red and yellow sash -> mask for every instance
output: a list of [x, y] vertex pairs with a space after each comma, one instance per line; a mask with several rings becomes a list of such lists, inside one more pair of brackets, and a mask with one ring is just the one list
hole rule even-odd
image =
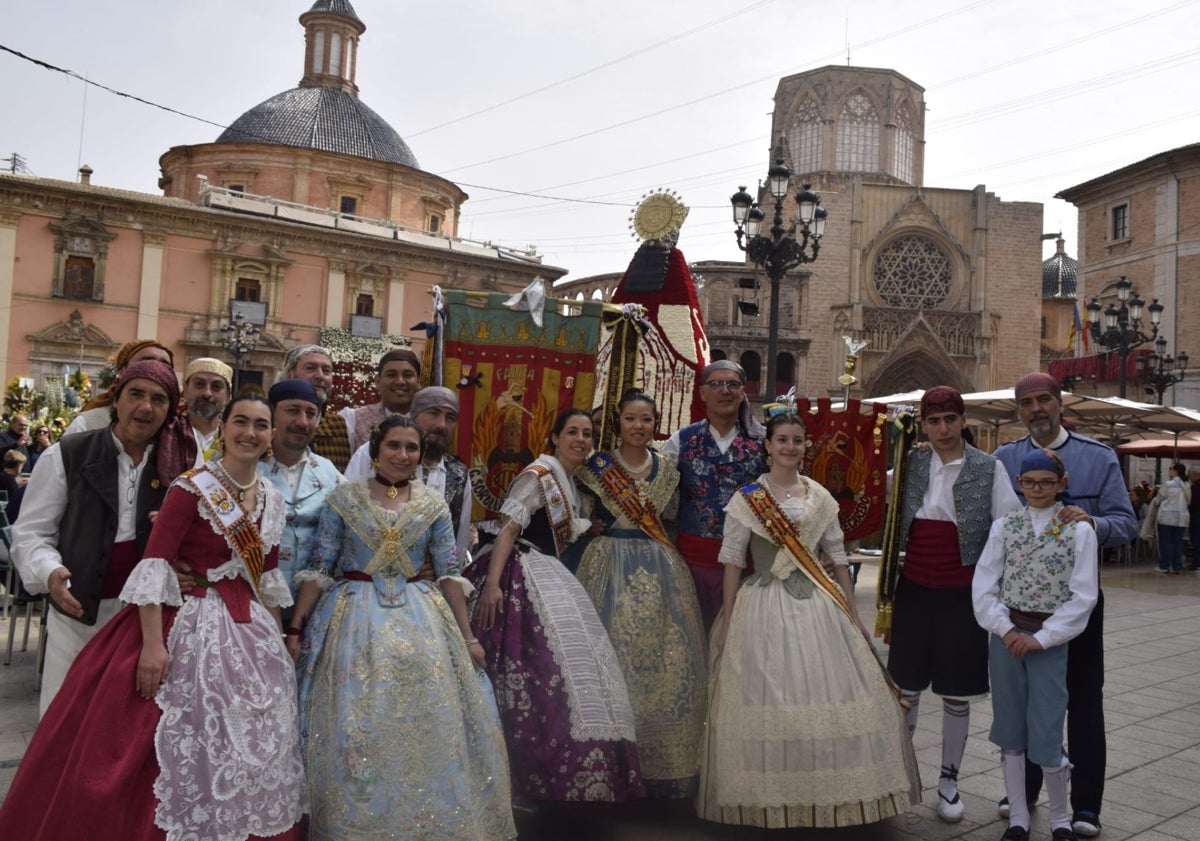
[[261, 536], [254, 522], [234, 499], [226, 486], [211, 472], [204, 467], [186, 472], [181, 478], [191, 484], [199, 497], [213, 515], [227, 541], [242, 559], [255, 595], [257, 599], [265, 561]]
[[572, 524], [574, 513], [566, 491], [560, 484], [552, 469], [546, 465], [535, 462], [524, 469], [537, 477], [541, 497], [556, 544], [556, 556], [561, 557], [566, 546], [572, 542]]
[[647, 535], [674, 551], [676, 547], [667, 534], [658, 513], [651, 502], [638, 493], [634, 479], [607, 453], [596, 453], [587, 463], [587, 469], [592, 472], [605, 497], [605, 502], [614, 504]]
[[[812, 582], [832, 599], [853, 622], [853, 617], [847, 596], [802, 542], [794, 524], [781, 509], [765, 487], [758, 483], [752, 483], [742, 487], [740, 491], [754, 514], [765, 528], [771, 541], [786, 550], [796, 565]], [[868, 646], [880, 667], [889, 688], [903, 708], [907, 709], [901, 698], [900, 690], [893, 681], [890, 674], [879, 659], [872, 646]]]

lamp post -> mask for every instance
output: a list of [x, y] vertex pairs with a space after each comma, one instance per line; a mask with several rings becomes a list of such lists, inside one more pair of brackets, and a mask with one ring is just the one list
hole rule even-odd
[[1148, 360], [1150, 368], [1147, 378], [1146, 392], [1156, 394], [1158, 405], [1163, 405], [1164, 392], [1184, 379], [1189, 357], [1186, 352], [1180, 352], [1176, 358], [1167, 353], [1167, 339], [1159, 335], [1155, 342], [1155, 351], [1149, 354]]
[[237, 394], [240, 387], [240, 383], [243, 358], [254, 351], [260, 337], [260, 331], [257, 326], [248, 322], [240, 309], [234, 311], [230, 318], [230, 323], [222, 326], [220, 330], [223, 336], [221, 343], [224, 349], [232, 355], [234, 362], [234, 381], [232, 385], [233, 394]]
[[[1144, 300], [1135, 292], [1130, 299], [1133, 283], [1123, 275], [1115, 284], [1119, 306], [1111, 302], [1105, 309], [1095, 297], [1087, 305], [1089, 325], [1093, 339], [1105, 348], [1116, 351], [1120, 362], [1119, 381], [1119, 397], [1126, 398], [1127, 360], [1131, 350], [1157, 337], [1162, 315], [1165, 307], [1156, 299], [1148, 306], [1151, 332], [1147, 335], [1142, 328], [1142, 311], [1145, 306]], [[1103, 309], [1104, 324], [1101, 330], [1100, 317]]]
[[768, 172], [768, 189], [774, 200], [773, 223], [768, 236], [760, 232], [765, 215], [743, 185], [731, 198], [738, 245], [753, 263], [765, 270], [770, 281], [770, 309], [767, 356], [767, 390], [764, 395], [767, 400], [772, 399], [776, 388], [778, 345], [780, 282], [791, 268], [816, 260], [827, 216], [825, 209], [819, 206], [820, 200], [806, 183], [795, 198], [799, 211], [798, 219], [792, 222], [790, 231], [784, 226], [783, 207], [790, 185], [791, 171], [783, 162], [782, 140], [775, 151], [775, 162]]

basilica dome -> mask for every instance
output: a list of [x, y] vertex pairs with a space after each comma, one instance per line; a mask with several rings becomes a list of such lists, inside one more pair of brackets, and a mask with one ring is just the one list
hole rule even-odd
[[1056, 254], [1043, 262], [1042, 267], [1043, 274], [1042, 283], [1043, 298], [1074, 298], [1077, 294], [1077, 261], [1065, 253], [1065, 240], [1060, 236], [1057, 240]]
[[419, 169], [417, 159], [400, 135], [379, 115], [344, 87], [324, 86], [299, 86], [274, 96], [248, 110], [234, 121], [217, 139], [216, 143], [260, 143], [293, 146], [362, 157], [382, 162], [400, 164]]

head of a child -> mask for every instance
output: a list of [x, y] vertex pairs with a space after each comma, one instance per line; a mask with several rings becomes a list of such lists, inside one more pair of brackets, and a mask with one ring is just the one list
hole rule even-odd
[[1067, 487], [1067, 474], [1062, 460], [1054, 451], [1047, 449], [1037, 449], [1026, 455], [1022, 461], [1018, 481], [1030, 508], [1047, 508], [1053, 505], [1059, 496]]

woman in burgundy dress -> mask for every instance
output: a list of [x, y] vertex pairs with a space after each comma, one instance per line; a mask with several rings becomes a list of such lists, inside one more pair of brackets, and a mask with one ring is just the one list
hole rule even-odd
[[[278, 608], [291, 604], [290, 591], [276, 565], [284, 517], [282, 497], [269, 483], [257, 478], [256, 466], [271, 438], [271, 412], [260, 393], [235, 398], [226, 408], [221, 434], [226, 446], [223, 458], [178, 478], [158, 514], [143, 560], [130, 576], [120, 598], [129, 604], [82, 650], [33, 737], [0, 813], [0, 839], [171, 839], [239, 841], [250, 838], [298, 839], [305, 780], [299, 745], [295, 672], [282, 640]], [[195, 586], [182, 596], [172, 562], [189, 565]]]
[[513, 480], [501, 509], [501, 528], [493, 544], [463, 573], [479, 591], [475, 609], [476, 636], [485, 650], [487, 671], [494, 683], [509, 754], [513, 794], [523, 799], [549, 801], [624, 801], [645, 794], [637, 759], [633, 713], [616, 653], [587, 593], [559, 559], [562, 549], [591, 526], [580, 514], [580, 499], [573, 474], [591, 451], [591, 421], [587, 412], [575, 408], [558, 415], [549, 442], [555, 454], [540, 456]]

